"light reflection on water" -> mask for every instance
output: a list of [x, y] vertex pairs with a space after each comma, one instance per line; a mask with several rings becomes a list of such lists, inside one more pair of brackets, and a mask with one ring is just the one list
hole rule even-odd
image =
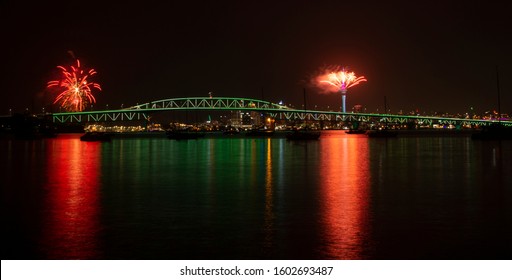
[[33, 142], [9, 141], [2, 147], [1, 177], [6, 179], [2, 191], [3, 220], [5, 225], [3, 258], [78, 259], [423, 259], [481, 259], [510, 258], [512, 201], [511, 189], [512, 149], [510, 142], [497, 143], [475, 142], [463, 137], [369, 139], [364, 136], [325, 131], [319, 141], [304, 143], [289, 142], [284, 139], [217, 138], [188, 141], [172, 141], [165, 139], [116, 139], [109, 143], [83, 143], [75, 135]]
[[322, 139], [320, 154], [319, 179], [320, 197], [323, 207], [322, 224], [325, 229], [324, 238], [325, 257], [331, 259], [364, 259], [364, 252], [368, 247], [369, 236], [368, 222], [369, 216], [369, 195], [370, 169], [368, 139], [360, 137], [348, 137], [344, 138], [332, 138]]
[[101, 258], [101, 253], [98, 234], [101, 227], [99, 220], [100, 205], [99, 201], [100, 197], [99, 184], [101, 168], [101, 143], [82, 143], [77, 139], [70, 139], [66, 141], [51, 142], [47, 149], [47, 180], [43, 187], [47, 193], [43, 208], [43, 223], [44, 227], [40, 242], [46, 257], [50, 259], [80, 259]]
[[275, 238], [274, 234], [275, 228], [274, 222], [275, 218], [274, 212], [273, 193], [274, 193], [273, 186], [274, 188], [272, 169], [273, 171], [272, 160], [272, 141], [269, 137], [266, 141], [266, 149], [267, 151], [266, 156], [266, 160], [265, 189], [265, 198], [264, 233], [264, 239], [263, 244], [264, 252], [266, 253], [270, 252], [275, 245]]

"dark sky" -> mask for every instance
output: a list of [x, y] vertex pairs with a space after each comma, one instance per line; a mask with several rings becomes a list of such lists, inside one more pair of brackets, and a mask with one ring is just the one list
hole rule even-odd
[[112, 108], [168, 98], [192, 96], [207, 96], [211, 90], [215, 96], [264, 98], [269, 101], [302, 104], [302, 88], [308, 91], [308, 106], [339, 108], [341, 100], [340, 94], [322, 95], [307, 82], [324, 67], [336, 65], [347, 66], [358, 75], [364, 75], [369, 81], [350, 89], [347, 98], [347, 108], [362, 103], [369, 111], [382, 110], [384, 95], [393, 111], [418, 109], [422, 112], [467, 112], [471, 106], [477, 113], [497, 108], [496, 66], [499, 74], [502, 112], [512, 113], [512, 6], [509, 1], [380, 1], [375, 4], [365, 1], [140, 1], [109, 2], [105, 1], [74, 1], [43, 3], [4, 0], [1, 4], [0, 21], [2, 37], [2, 98], [0, 114], [32, 108], [38, 110], [53, 99], [45, 89], [46, 83], [58, 76], [57, 64], [70, 65], [73, 61], [68, 51], [72, 51], [85, 68], [97, 69], [95, 79], [104, 90], [96, 94], [97, 100], [96, 109], [108, 105]]

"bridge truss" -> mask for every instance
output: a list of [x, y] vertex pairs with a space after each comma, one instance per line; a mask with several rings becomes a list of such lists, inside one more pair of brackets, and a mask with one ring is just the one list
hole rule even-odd
[[[433, 116], [403, 115], [356, 113], [346, 113], [330, 111], [300, 110], [292, 108], [282, 105], [262, 100], [243, 98], [219, 97], [206, 98], [196, 97], [188, 98], [177, 98], [154, 101], [118, 110], [92, 111], [78, 112], [55, 113], [51, 116], [54, 123], [81, 123], [104, 122], [131, 121], [148, 120], [151, 114], [166, 111], [193, 110], [238, 111], [257, 111], [266, 113], [275, 119], [288, 120], [342, 121], [347, 122], [369, 122], [374, 121], [403, 124], [412, 122], [418, 124], [430, 126], [434, 124], [447, 125], [476, 125], [480, 126], [498, 122], [495, 120], [489, 120], [437, 117]], [[512, 121], [502, 121], [501, 123], [507, 126], [512, 126]]]

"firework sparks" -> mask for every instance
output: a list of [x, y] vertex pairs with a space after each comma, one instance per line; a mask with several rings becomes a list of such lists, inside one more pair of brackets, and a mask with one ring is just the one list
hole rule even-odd
[[92, 69], [86, 71], [81, 68], [78, 58], [76, 61], [76, 66], [70, 66], [70, 70], [62, 66], [57, 66], [61, 71], [64, 77], [60, 80], [49, 81], [46, 88], [57, 87], [61, 87], [66, 89], [58, 95], [54, 101], [54, 104], [59, 103], [61, 107], [69, 111], [83, 111], [89, 103], [91, 104], [96, 102], [95, 98], [92, 93], [92, 87], [101, 90], [101, 88], [99, 84], [87, 81], [90, 77], [96, 74], [96, 70]]
[[344, 67], [340, 68], [336, 68], [333, 70], [327, 71], [323, 74], [316, 77], [315, 81], [317, 86], [326, 92], [341, 92], [342, 96], [342, 112], [346, 112], [345, 105], [346, 94], [348, 89], [361, 83], [361, 82], [365, 82], [368, 80], [363, 76], [356, 76], [354, 72], [348, 72]]
[[354, 72], [348, 72], [343, 68], [339, 71], [333, 71], [325, 75], [323, 75], [319, 78], [321, 83], [325, 83], [332, 86], [336, 88], [336, 90], [342, 91], [346, 91], [347, 89], [357, 85], [362, 82], [366, 82], [368, 80], [363, 76], [357, 77]]

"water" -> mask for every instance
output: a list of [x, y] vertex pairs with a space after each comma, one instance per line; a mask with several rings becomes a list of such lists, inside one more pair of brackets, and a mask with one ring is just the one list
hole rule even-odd
[[57, 138], [31, 141], [0, 140], [2, 195], [2, 259], [512, 259], [512, 142], [476, 142], [467, 137], [400, 137], [396, 139], [369, 139], [362, 135], [347, 135], [339, 131], [325, 131], [319, 141], [304, 143], [290, 142], [283, 138], [266, 139], [244, 138], [209, 138], [187, 141], [177, 141], [159, 138], [149, 139], [115, 139], [110, 143], [81, 142], [78, 135], [61, 135]]

